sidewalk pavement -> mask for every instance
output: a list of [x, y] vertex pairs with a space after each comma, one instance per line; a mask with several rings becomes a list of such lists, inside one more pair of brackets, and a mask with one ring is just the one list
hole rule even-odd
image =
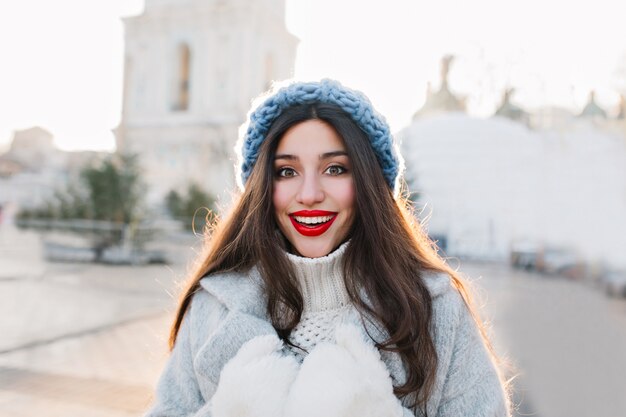
[[184, 278], [189, 260], [194, 256], [191, 247], [199, 240], [191, 237], [188, 245], [176, 243], [180, 261], [171, 266], [153, 265], [141, 267], [82, 264], [52, 264], [42, 260], [38, 235], [4, 227], [0, 232], [0, 417], [13, 417], [38, 415], [72, 417], [97, 416], [118, 417], [141, 416], [150, 404], [155, 383], [168, 356], [167, 341], [178, 282]]
[[112, 417], [140, 416], [150, 403], [154, 384], [167, 356], [167, 351], [164, 336], [167, 332], [168, 321], [165, 314], [156, 317], [113, 327], [107, 330], [30, 349], [26, 349], [0, 357], [0, 416], [31, 416], [40, 415], [65, 417], [82, 416], [107, 416]]

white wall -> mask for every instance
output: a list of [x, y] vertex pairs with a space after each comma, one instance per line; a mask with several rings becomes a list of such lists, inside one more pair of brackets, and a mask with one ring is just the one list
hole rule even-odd
[[448, 114], [433, 119], [419, 120], [399, 133], [408, 170], [417, 178], [417, 186], [423, 193], [422, 204], [426, 204], [426, 212], [432, 211], [429, 227], [430, 232], [448, 235], [449, 255], [506, 258], [512, 241], [523, 239], [539, 241], [549, 245], [577, 249], [587, 261], [604, 261], [626, 268], [626, 140], [620, 136], [607, 134], [584, 125], [574, 131], [563, 133], [530, 130], [522, 125], [503, 118], [477, 119], [461, 114]]

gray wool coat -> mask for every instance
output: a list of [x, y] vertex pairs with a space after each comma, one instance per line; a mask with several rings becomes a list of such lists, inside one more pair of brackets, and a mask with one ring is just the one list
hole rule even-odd
[[[253, 269], [248, 274], [230, 273], [218, 274], [200, 280], [202, 290], [195, 294], [182, 323], [175, 346], [157, 385], [154, 402], [146, 417], [210, 416], [210, 401], [217, 388], [221, 370], [245, 342], [257, 336], [276, 333], [266, 315], [266, 302], [259, 273]], [[502, 382], [475, 323], [458, 291], [452, 286], [448, 274], [423, 274], [433, 300], [433, 331], [438, 360], [435, 385], [427, 406], [429, 416], [436, 417], [509, 417], [509, 406]], [[398, 354], [382, 351], [381, 356], [390, 373], [395, 384], [404, 381], [405, 372]], [[377, 341], [384, 340], [386, 333], [372, 324], [366, 324], [367, 329]], [[423, 416], [422, 411], [418, 410], [416, 416]], [[406, 410], [405, 416], [413, 415]]]

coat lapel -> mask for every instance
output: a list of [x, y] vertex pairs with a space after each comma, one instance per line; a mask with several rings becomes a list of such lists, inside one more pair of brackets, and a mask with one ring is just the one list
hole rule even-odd
[[221, 371], [226, 363], [236, 354], [244, 343], [258, 336], [276, 333], [265, 312], [266, 300], [260, 277], [256, 271], [252, 270], [249, 274], [231, 273], [215, 275], [202, 279], [200, 285], [219, 300], [228, 310], [226, 317], [222, 320], [219, 326], [198, 353], [195, 359], [195, 364], [197, 371], [210, 380], [213, 384], [217, 385]]

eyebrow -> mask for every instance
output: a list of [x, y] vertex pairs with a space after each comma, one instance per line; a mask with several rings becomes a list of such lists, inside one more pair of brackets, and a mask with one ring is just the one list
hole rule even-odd
[[[330, 151], [332, 152], [327, 152], [320, 155], [318, 159], [322, 160], [338, 156], [348, 156], [347, 152], [345, 151]], [[286, 160], [295, 161], [299, 160], [298, 156], [289, 154], [277, 154], [274, 159], [277, 160], [282, 159]]]

